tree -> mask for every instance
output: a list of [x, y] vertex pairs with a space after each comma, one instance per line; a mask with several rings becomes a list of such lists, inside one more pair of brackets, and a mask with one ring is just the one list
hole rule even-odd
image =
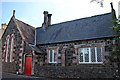
[[[113, 33], [114, 33], [115, 36], [114, 41], [115, 39], [115, 43], [113, 47], [113, 51], [109, 54], [108, 58], [111, 63], [112, 63], [114, 68], [116, 69], [116, 73], [117, 73], [115, 77], [118, 78], [120, 78], [120, 24], [119, 26], [118, 21], [119, 20], [115, 19], [111, 21], [114, 21], [112, 22], [116, 24], [112, 27], [109, 28], [111, 28]], [[118, 67], [115, 66], [116, 64], [117, 66]]]
[[[113, 48], [113, 50], [107, 57], [106, 55], [106, 59], [107, 59], [112, 63], [114, 68], [116, 69], [116, 73], [115, 78], [120, 78], [120, 26], [119, 21], [116, 17], [116, 14], [114, 8], [113, 10], [113, 6], [111, 2], [112, 14], [112, 21], [114, 24], [114, 26], [110, 27], [112, 30], [113, 35], [114, 33], [114, 39], [112, 40], [115, 40], [115, 43], [112, 48]], [[94, 1], [101, 5], [102, 8], [103, 6], [103, 0], [91, 0], [91, 2], [95, 2]], [[117, 64], [117, 68], [116, 66]]]
[[104, 0], [91, 0], [91, 2], [98, 2], [96, 3], [101, 5], [102, 8], [103, 6], [103, 4]]
[[[111, 2], [112, 14], [112, 21], [114, 24], [114, 26], [110, 27], [112, 30], [113, 35], [114, 33], [114, 37], [115, 43], [112, 48], [113, 48], [113, 51], [109, 54], [108, 59], [112, 64], [113, 62], [113, 66], [116, 70], [116, 74], [117, 73], [115, 76], [115, 78], [120, 78], [120, 25], [118, 19], [116, 18], [116, 14], [114, 8], [113, 10], [113, 6]], [[117, 66], [118, 67], [115, 66], [116, 64]]]

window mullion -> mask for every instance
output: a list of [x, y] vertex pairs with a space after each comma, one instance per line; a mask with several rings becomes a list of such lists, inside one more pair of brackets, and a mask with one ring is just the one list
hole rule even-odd
[[89, 47], [89, 61], [91, 64], [91, 49]]
[[103, 62], [102, 53], [102, 46], [101, 49], [101, 62]]
[[49, 63], [50, 61], [50, 55], [51, 57], [50, 53], [50, 49], [48, 53], [49, 53]]
[[52, 57], [52, 61], [50, 62], [53, 62], [53, 50], [51, 50], [52, 54], [51, 57], [52, 55], [51, 59]]
[[14, 38], [12, 37], [11, 47], [10, 56], [10, 62], [12, 62], [12, 58], [13, 50]]
[[97, 63], [97, 47], [95, 47], [95, 57]]
[[54, 50], [52, 50], [52, 62], [54, 62]]
[[85, 62], [85, 49], [83, 47], [83, 62]]
[[9, 46], [9, 37], [7, 41], [7, 45], [6, 56], [6, 61], [7, 63], [8, 56], [8, 52], [9, 48], [8, 50]]

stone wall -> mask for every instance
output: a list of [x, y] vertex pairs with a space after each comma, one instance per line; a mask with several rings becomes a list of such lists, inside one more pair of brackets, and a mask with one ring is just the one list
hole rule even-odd
[[[19, 61], [20, 57], [20, 53], [23, 53], [23, 49], [22, 51], [23, 45], [22, 47], [23, 42], [22, 38], [18, 29], [17, 28], [17, 27], [13, 19], [11, 19], [6, 30], [5, 31], [4, 35], [3, 33], [2, 42], [2, 64], [3, 62], [2, 66], [4, 66], [2, 68], [3, 72], [11, 72], [15, 73], [19, 71], [20, 65], [19, 67], [19, 63], [21, 63], [20, 59]], [[9, 48], [8, 55], [9, 53], [8, 58], [8, 62], [5, 62], [5, 54], [6, 50], [5, 47], [7, 43], [6, 42], [6, 38], [8, 35], [10, 35], [8, 36], [14, 35], [14, 39], [13, 52], [12, 62], [9, 61], [10, 56], [9, 58], [10, 54], [10, 45], [9, 43]]]
[[[102, 54], [103, 62], [106, 62], [105, 56], [107, 56], [108, 55], [110, 51], [113, 51], [111, 49], [113, 48], [108, 46], [111, 45], [112, 46], [114, 44], [113, 41], [111, 43], [110, 39], [100, 39], [102, 40], [97, 40], [83, 41], [68, 43], [60, 44], [56, 44], [44, 45], [40, 45], [39, 48], [41, 48], [45, 49], [45, 51], [47, 54], [45, 57], [45, 65], [61, 65], [59, 66], [65, 65], [63, 63], [64, 61], [63, 60], [65, 56], [66, 55], [62, 55], [66, 53], [64, 52], [67, 52], [68, 60], [67, 66], [68, 65], [73, 65], [77, 64], [77, 51], [76, 53], [78, 45], [80, 47], [87, 47], [85, 46], [93, 47], [98, 46], [102, 47]], [[58, 49], [57, 59], [58, 63], [56, 64], [50, 64], [48, 61], [48, 55], [47, 49], [49, 49], [50, 48], [54, 48]]]
[[86, 65], [73, 66], [69, 66], [65, 67], [59, 66], [54, 67], [52, 66], [43, 66], [35, 65], [35, 73], [33, 73], [37, 76], [51, 77], [54, 78], [114, 78], [115, 69], [109, 66], [106, 67], [102, 65], [92, 65], [84, 64]]
[[[37, 64], [34, 65], [34, 71], [35, 75], [42, 76], [58, 78], [58, 77], [61, 78], [69, 78], [67, 77], [72, 78], [113, 78], [114, 76], [114, 69], [113, 67], [109, 65], [108, 60], [105, 59], [105, 55], [106, 57], [110, 52], [111, 51], [112, 51], [112, 45], [114, 44], [114, 40], [112, 41], [109, 39], [99, 39], [101, 40], [97, 40], [83, 41], [75, 42], [60, 44], [41, 45], [40, 44], [39, 48], [44, 48], [46, 52], [47, 53], [48, 53], [47, 51], [48, 48], [55, 48], [57, 47], [58, 48], [57, 61], [59, 62], [55, 63], [49, 63], [48, 60], [48, 54], [45, 57], [45, 64], [42, 66], [41, 66]], [[97, 63], [91, 64], [93, 63], [85, 64], [79, 64], [77, 60], [78, 60], [77, 54], [76, 51], [78, 46], [82, 46], [83, 47], [87, 46], [91, 47], [100, 46], [102, 47], [102, 55], [103, 63], [101, 63], [95, 64]], [[65, 59], [65, 55], [62, 55], [66, 53], [67, 51], [68, 61], [66, 65]], [[109, 47], [110, 45], [111, 47]]]
[[[25, 54], [32, 54], [33, 53], [33, 49], [29, 46], [29, 44], [25, 42], [22, 38], [20, 33], [15, 22], [14, 21], [12, 17], [9, 23], [7, 28], [6, 29], [4, 34], [2, 38], [2, 61], [3, 65], [2, 63], [3, 69], [2, 67], [4, 73], [5, 72], [10, 72], [15, 73], [19, 72], [21, 74], [25, 73], [24, 72], [24, 58]], [[10, 35], [8, 36], [14, 35], [14, 40], [13, 53], [13, 57], [12, 62], [8, 61], [9, 62], [5, 62], [5, 56], [6, 52], [5, 54], [6, 50], [5, 47], [7, 43], [6, 42], [6, 38], [8, 35]], [[9, 61], [10, 51], [10, 46], [9, 44], [9, 48], [8, 55], [9, 53], [8, 59]]]

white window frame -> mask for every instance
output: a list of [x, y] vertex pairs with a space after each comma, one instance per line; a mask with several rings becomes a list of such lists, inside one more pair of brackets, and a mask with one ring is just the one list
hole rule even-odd
[[[55, 56], [55, 50], [54, 49], [50, 49], [49, 52], [49, 63], [57, 63], [57, 59], [56, 61], [54, 61], [55, 59], [54, 54]], [[50, 61], [50, 50], [52, 50], [52, 61]], [[57, 52], [56, 50], [56, 54], [57, 56]]]
[[9, 43], [10, 37], [8, 35], [7, 42], [7, 47], [6, 51], [5, 62], [9, 61], [8, 60], [8, 55], [9, 47]]
[[10, 62], [12, 62], [13, 50], [14, 38], [12, 35], [11, 44], [11, 45], [10, 49], [11, 47], [10, 52]]
[[[103, 62], [103, 60], [100, 61], [102, 62], [98, 62], [97, 59], [97, 47], [85, 47], [89, 49], [89, 62], [85, 62], [85, 48], [82, 48], [83, 50], [83, 62], [80, 62], [80, 55], [79, 50], [80, 48], [78, 48], [79, 61], [79, 64], [102, 64]], [[95, 48], [95, 62], [92, 62], [91, 59], [91, 48]], [[101, 48], [101, 60], [102, 58], [102, 46]]]

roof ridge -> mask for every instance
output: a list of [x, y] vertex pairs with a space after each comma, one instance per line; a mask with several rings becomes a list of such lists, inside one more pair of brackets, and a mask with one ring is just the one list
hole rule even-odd
[[112, 14], [111, 13], [107, 13], [105, 14], [105, 13], [103, 14], [94, 16], [80, 19], [78, 19], [66, 22], [57, 24], [56, 25], [52, 25], [46, 29], [46, 33], [42, 28], [37, 28], [36, 31], [36, 35], [37, 33], [36, 38], [38, 40], [36, 40], [37, 45], [42, 44], [49, 44], [53, 43], [64, 42], [69, 41], [67, 42], [78, 40], [94, 39], [101, 38], [110, 37], [111, 34], [111, 36], [114, 34], [110, 33], [111, 31], [112, 30], [108, 27], [115, 25], [111, 22], [112, 18]]
[[[86, 19], [95, 17], [100, 16], [111, 14], [111, 12], [108, 13], [103, 14], [99, 14], [97, 15], [86, 17], [77, 19], [68, 21], [63, 22], [55, 24], [49, 25], [52, 26], [60, 24], [66, 23], [74, 21]], [[38, 28], [40, 28], [39, 26]]]

